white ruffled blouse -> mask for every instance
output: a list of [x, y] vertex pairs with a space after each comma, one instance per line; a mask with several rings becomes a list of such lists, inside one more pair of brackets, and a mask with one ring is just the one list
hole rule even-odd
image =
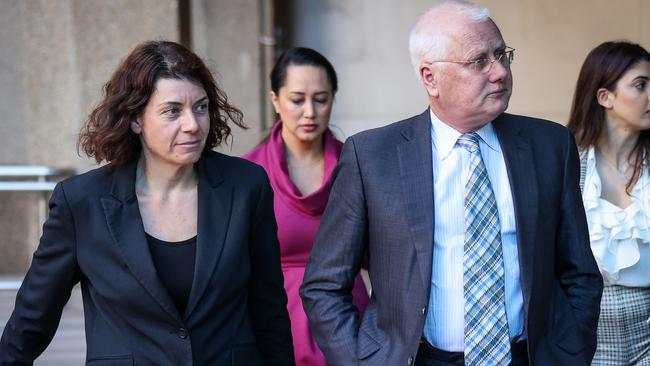
[[586, 172], [584, 184], [583, 198], [589, 230], [592, 251], [600, 269], [605, 285], [618, 285], [632, 287], [650, 287], [650, 219], [648, 215], [650, 208], [650, 179], [647, 172], [643, 173], [633, 188], [631, 194], [631, 204], [625, 208], [619, 207], [601, 198], [601, 181], [596, 168], [595, 150], [592, 145], [587, 152]]

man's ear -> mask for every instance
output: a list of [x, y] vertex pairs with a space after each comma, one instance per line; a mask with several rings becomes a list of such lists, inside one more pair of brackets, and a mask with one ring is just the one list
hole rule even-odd
[[422, 63], [419, 69], [420, 77], [423, 83], [426, 90], [430, 97], [437, 97], [439, 94], [438, 86], [439, 72], [434, 68], [432, 64], [426, 63]]
[[598, 102], [603, 108], [607, 109], [612, 108], [613, 102], [613, 93], [605, 88], [599, 88], [596, 93], [596, 97]]
[[137, 120], [132, 121], [130, 125], [131, 130], [136, 134], [140, 134], [142, 131], [141, 123], [139, 119], [135, 119]]

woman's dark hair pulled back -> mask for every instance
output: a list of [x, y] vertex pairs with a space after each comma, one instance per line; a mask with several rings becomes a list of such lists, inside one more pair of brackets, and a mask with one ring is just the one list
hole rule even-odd
[[292, 65], [301, 66], [305, 65], [319, 67], [325, 70], [328, 80], [332, 88], [332, 94], [335, 95], [338, 89], [338, 82], [336, 73], [331, 63], [320, 53], [310, 48], [302, 47], [294, 47], [283, 52], [278, 59], [270, 74], [271, 90], [277, 95], [280, 89], [286, 81], [288, 67]]

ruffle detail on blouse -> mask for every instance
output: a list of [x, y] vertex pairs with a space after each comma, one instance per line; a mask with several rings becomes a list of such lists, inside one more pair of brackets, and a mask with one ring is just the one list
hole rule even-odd
[[588, 153], [587, 168], [583, 197], [587, 220], [592, 251], [597, 262], [606, 285], [616, 283], [619, 278], [619, 271], [634, 266], [640, 259], [640, 245], [647, 245], [650, 240], [650, 230], [648, 226], [649, 219], [638, 197], [648, 182], [647, 174], [643, 174], [633, 189], [632, 194], [632, 203], [627, 207], [623, 209], [601, 198], [602, 184], [599, 176], [596, 170], [593, 146]]

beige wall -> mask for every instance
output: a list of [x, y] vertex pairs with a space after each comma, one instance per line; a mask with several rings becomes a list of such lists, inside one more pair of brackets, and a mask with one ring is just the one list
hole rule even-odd
[[[118, 63], [137, 43], [149, 39], [176, 39], [178, 33], [177, 0], [117, 0], [113, 1], [93, 0], [0, 0], [0, 71], [0, 164], [35, 164], [59, 167], [71, 167], [84, 170], [94, 166], [90, 160], [78, 157], [76, 151], [76, 138], [83, 119], [98, 100], [102, 86]], [[0, 273], [20, 272], [25, 269], [40, 234], [37, 218], [35, 193], [0, 193]]]
[[563, 123], [567, 121], [578, 72], [588, 52], [597, 45], [607, 40], [627, 39], [640, 44], [650, 51], [650, 0], [629, 0], [613, 2], [608, 0], [574, 0], [570, 1], [552, 0], [539, 1], [535, 0], [483, 0], [479, 2], [490, 8], [494, 19], [500, 27], [506, 42], [516, 48], [515, 62], [513, 69], [515, 86], [510, 108], [512, 112], [542, 117]]
[[[414, 76], [408, 54], [408, 33], [421, 13], [437, 1], [412, 0], [408, 1], [374, 0], [339, 1], [335, 0], [295, 0], [293, 4], [294, 20], [294, 44], [316, 48], [331, 59], [340, 77], [339, 93], [335, 104], [332, 123], [340, 127], [344, 137], [362, 130], [383, 125], [423, 111], [427, 104], [424, 90]], [[515, 87], [509, 110], [513, 113], [524, 114], [565, 122], [567, 118], [578, 70], [587, 52], [602, 41], [624, 38], [638, 42], [650, 50], [650, 0], [628, 0], [617, 2], [605, 0], [516, 0], [477, 0], [480, 4], [489, 7], [507, 42], [517, 49], [513, 69]]]
[[421, 1], [363, 0], [349, 1], [325, 0], [294, 0], [293, 13], [302, 16], [294, 16], [293, 45], [311, 47], [321, 52], [333, 63], [339, 78], [339, 90], [336, 97], [331, 122], [338, 137], [342, 139], [362, 130], [383, 125], [423, 111], [427, 103], [424, 92], [417, 81], [410, 65], [408, 50], [408, 34], [419, 13], [427, 9], [430, 3]]

